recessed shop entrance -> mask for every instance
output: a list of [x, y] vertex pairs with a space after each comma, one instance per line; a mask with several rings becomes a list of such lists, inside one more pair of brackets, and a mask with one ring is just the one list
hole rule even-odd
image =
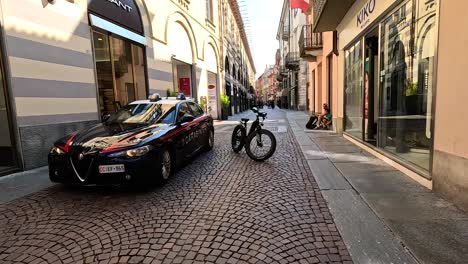
[[432, 134], [433, 112], [434, 69], [436, 37], [436, 11], [434, 6], [426, 6], [422, 1], [405, 1], [386, 14], [374, 27], [369, 29], [345, 48], [345, 107], [345, 131], [348, 135], [374, 146], [384, 154], [399, 162], [420, 172], [425, 175], [430, 171], [433, 140]]
[[145, 51], [146, 39], [143, 32], [143, 26], [138, 8], [133, 0], [124, 0], [118, 5], [111, 1], [103, 1], [93, 0], [89, 5], [89, 18], [92, 29], [92, 35], [93, 49], [96, 66], [96, 77], [98, 89], [98, 94], [99, 108], [101, 116], [117, 111], [120, 107], [124, 106], [133, 101], [137, 100], [146, 99], [148, 95], [147, 74], [146, 58]]
[[187, 96], [192, 96], [193, 91], [192, 86], [192, 74], [193, 68], [192, 70], [192, 65], [175, 59], [174, 58], [172, 63], [173, 67], [173, 73], [174, 83], [175, 83], [174, 87], [177, 87], [176, 93], [182, 93]]

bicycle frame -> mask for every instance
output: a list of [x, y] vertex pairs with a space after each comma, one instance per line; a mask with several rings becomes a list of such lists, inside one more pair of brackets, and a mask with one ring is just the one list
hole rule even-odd
[[[263, 122], [265, 119], [264, 117], [263, 120], [260, 120], [260, 117], [257, 113], [256, 119], [252, 124], [249, 130], [248, 134], [246, 134], [246, 138], [247, 137], [253, 133], [257, 130], [261, 129], [262, 125], [263, 127]], [[246, 132], [248, 127], [248, 122], [239, 121], [241, 122], [239, 123], [245, 128]]]

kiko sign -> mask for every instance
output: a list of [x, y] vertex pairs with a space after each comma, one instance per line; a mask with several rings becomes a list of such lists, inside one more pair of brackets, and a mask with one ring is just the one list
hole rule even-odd
[[369, 0], [362, 9], [361, 9], [356, 18], [357, 20], [357, 26], [362, 28], [368, 24], [370, 22], [369, 17], [375, 10], [377, 0]]
[[101, 18], [118, 25], [124, 28], [132, 31], [140, 35], [144, 35], [143, 29], [143, 25], [141, 19], [139, 10], [134, 0], [91, 0], [88, 6], [88, 11], [93, 14]]
[[106, 0], [110, 2], [110, 3], [114, 3], [117, 6], [122, 8], [124, 10], [128, 12], [131, 12], [133, 8], [130, 5], [126, 4], [125, 4], [121, 1], [115, 0]]

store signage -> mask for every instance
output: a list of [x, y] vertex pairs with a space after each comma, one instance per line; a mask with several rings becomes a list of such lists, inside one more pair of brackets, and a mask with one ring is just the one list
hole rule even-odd
[[376, 1], [378, 0], [369, 0], [357, 15], [357, 26], [362, 28], [367, 25], [370, 21], [369, 16], [374, 12], [376, 5]]
[[123, 3], [122, 1], [114, 0], [106, 0], [109, 2], [113, 3], [118, 7], [119, 7], [128, 12], [131, 12], [132, 11], [132, 7], [128, 5]]
[[92, 14], [96, 15], [101, 18], [124, 28], [138, 34], [142, 36], [144, 35], [143, 24], [141, 19], [140, 12], [138, 12], [138, 8], [134, 0], [90, 0], [88, 7], [88, 11]]
[[209, 111], [212, 117], [216, 119], [218, 118], [217, 113], [218, 113], [217, 106], [218, 101], [217, 98], [217, 93], [216, 86], [212, 84], [208, 85], [208, 97], [209, 107]]

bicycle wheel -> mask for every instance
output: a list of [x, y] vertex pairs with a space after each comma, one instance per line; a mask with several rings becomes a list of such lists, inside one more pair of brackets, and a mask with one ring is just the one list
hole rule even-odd
[[276, 147], [276, 139], [272, 132], [262, 129], [251, 134], [247, 139], [246, 152], [250, 158], [256, 161], [264, 161], [268, 159], [275, 153]]
[[231, 139], [231, 143], [233, 151], [237, 153], [241, 151], [244, 146], [245, 143], [246, 131], [244, 127], [240, 125], [237, 125], [234, 129]]

